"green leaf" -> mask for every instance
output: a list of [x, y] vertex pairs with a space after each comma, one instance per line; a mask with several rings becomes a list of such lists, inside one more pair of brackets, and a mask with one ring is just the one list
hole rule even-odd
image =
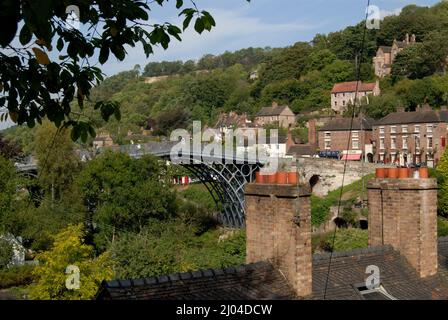
[[109, 55], [109, 46], [107, 44], [103, 44], [103, 45], [100, 50], [99, 61], [102, 64], [106, 63], [108, 59]]
[[189, 15], [187, 15], [183, 23], [183, 30], [186, 30], [190, 24], [193, 17], [193, 14]]
[[81, 128], [79, 124], [75, 124], [72, 129], [71, 134], [72, 141], [76, 141], [80, 138], [81, 134]]
[[28, 44], [31, 40], [32, 36], [32, 34], [29, 29], [25, 24], [20, 31], [19, 39], [21, 44], [24, 45]]
[[196, 19], [195, 25], [194, 27], [197, 33], [198, 32], [200, 35], [204, 30], [204, 23], [202, 19], [202, 17], [200, 17]]
[[183, 0], [176, 0], [176, 8], [178, 9], [182, 7], [183, 5]]

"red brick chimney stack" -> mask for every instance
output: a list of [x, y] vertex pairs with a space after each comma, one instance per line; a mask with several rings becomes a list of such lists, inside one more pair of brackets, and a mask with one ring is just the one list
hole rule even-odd
[[308, 121], [308, 145], [309, 143], [312, 147], [313, 146], [317, 147], [317, 131], [316, 120], [314, 119], [312, 119]]
[[422, 278], [436, 274], [438, 269], [437, 252], [437, 179], [372, 179], [368, 185], [369, 209], [369, 246], [391, 245], [405, 257]]
[[283, 273], [298, 297], [306, 297], [312, 293], [312, 264], [311, 231], [310, 188], [302, 185], [299, 191], [294, 185], [248, 184], [245, 189], [246, 205], [246, 234], [247, 239], [246, 250], [246, 260], [248, 264], [260, 261], [269, 261]]

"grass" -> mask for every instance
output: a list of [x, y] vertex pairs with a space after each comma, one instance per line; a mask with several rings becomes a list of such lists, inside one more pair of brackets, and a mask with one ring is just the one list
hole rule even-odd
[[[368, 231], [355, 228], [351, 228], [347, 229], [340, 229], [336, 232], [336, 236], [334, 246], [334, 252], [349, 251], [355, 249], [368, 247]], [[333, 240], [334, 232], [331, 231], [327, 233], [315, 235], [312, 238], [312, 248], [313, 252], [327, 252], [331, 251], [332, 244]]]

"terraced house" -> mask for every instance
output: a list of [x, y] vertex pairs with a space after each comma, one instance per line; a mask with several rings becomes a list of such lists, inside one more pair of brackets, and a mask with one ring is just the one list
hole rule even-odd
[[429, 104], [419, 108], [414, 112], [405, 112], [403, 108], [396, 112], [388, 115], [374, 124], [373, 129], [375, 156], [376, 161], [401, 165], [418, 164], [425, 163], [430, 167], [434, 167], [439, 161], [446, 147], [447, 134], [448, 112], [445, 107], [440, 110], [432, 110]]

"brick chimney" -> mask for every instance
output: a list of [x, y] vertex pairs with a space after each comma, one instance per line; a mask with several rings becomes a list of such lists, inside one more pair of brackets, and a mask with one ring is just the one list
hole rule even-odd
[[376, 179], [370, 181], [368, 185], [369, 209], [369, 246], [391, 245], [405, 257], [422, 278], [436, 274], [438, 266], [437, 255], [437, 181], [433, 179]]
[[277, 108], [278, 106], [278, 104], [275, 100], [274, 102], [273, 100], [272, 105], [273, 108]]
[[403, 113], [404, 111], [405, 113], [405, 107], [404, 106], [401, 106], [397, 107], [397, 112]]
[[308, 121], [308, 145], [309, 143], [312, 147], [313, 146], [317, 147], [317, 135], [316, 120], [314, 119], [312, 119]]
[[310, 190], [308, 186], [301, 186], [298, 190], [297, 186], [289, 185], [254, 184], [248, 184], [245, 189], [246, 205], [246, 233], [247, 240], [246, 249], [247, 263], [251, 263], [268, 260], [277, 268], [278, 268], [288, 281], [298, 297], [306, 297], [312, 293], [312, 260], [311, 235]]

